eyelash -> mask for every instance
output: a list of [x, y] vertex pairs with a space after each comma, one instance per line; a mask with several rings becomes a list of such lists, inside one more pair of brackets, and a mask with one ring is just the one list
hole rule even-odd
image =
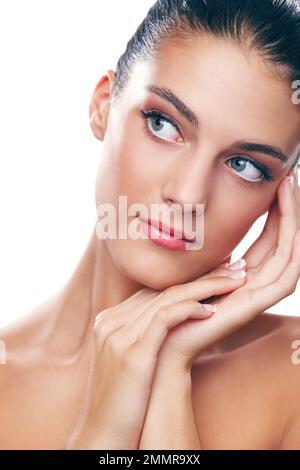
[[[182, 133], [177, 123], [170, 118], [170, 117], [159, 111], [155, 110], [151, 110], [145, 111], [141, 110], [142, 117], [146, 122], [148, 118], [158, 117], [174, 126], [181, 136], [182, 138]], [[159, 142], [165, 144], [169, 144], [174, 145], [174, 143], [170, 141], [165, 140], [158, 137], [150, 131], [147, 124], [145, 123], [144, 129], [147, 135]]]
[[[150, 131], [146, 121], [150, 118], [157, 117], [169, 123], [175, 127], [182, 137], [182, 133], [177, 123], [173, 121], [170, 117], [161, 112], [157, 110], [152, 109], [147, 111], [141, 110], [141, 115], [145, 123], [143, 130], [145, 131], [146, 135], [158, 142], [165, 144], [178, 145], [170, 141], [165, 140], [158, 137]], [[232, 157], [229, 161], [234, 158], [238, 158], [243, 161], [248, 162], [255, 166], [261, 172], [263, 176], [259, 181], [253, 182], [247, 180], [238, 176], [242, 181], [243, 183], [252, 187], [263, 184], [274, 179], [271, 173], [266, 167], [262, 166], [257, 162], [246, 157], [237, 155]]]
[[241, 181], [244, 183], [253, 187], [259, 185], [260, 185], [273, 180], [274, 179], [272, 175], [266, 168], [262, 166], [257, 162], [241, 155], [235, 155], [229, 159], [229, 161], [235, 159], [243, 160], [243, 161], [251, 163], [255, 168], [259, 170], [262, 174], [263, 175], [259, 181], [253, 182], [247, 180], [239, 176], [238, 177], [243, 180]]

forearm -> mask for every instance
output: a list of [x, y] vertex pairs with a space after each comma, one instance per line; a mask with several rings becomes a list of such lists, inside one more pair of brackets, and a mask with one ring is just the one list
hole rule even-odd
[[156, 375], [153, 385], [142, 434], [139, 444], [139, 449], [149, 450], [154, 449], [172, 449], [176, 450], [195, 449], [201, 449], [200, 443], [193, 412], [192, 401], [192, 383], [190, 371], [178, 371], [165, 370]]

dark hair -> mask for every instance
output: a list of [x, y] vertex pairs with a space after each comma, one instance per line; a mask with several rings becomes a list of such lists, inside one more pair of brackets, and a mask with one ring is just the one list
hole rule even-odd
[[141, 61], [147, 61], [159, 48], [162, 42], [175, 41], [181, 38], [189, 38], [193, 33], [208, 34], [237, 41], [239, 45], [249, 51], [253, 51], [261, 57], [267, 65], [272, 65], [272, 69], [279, 79], [287, 81], [291, 85], [296, 80], [300, 78], [300, 0], [157, 0], [148, 11], [146, 16], [134, 34], [128, 42], [125, 51], [118, 60], [116, 70], [116, 78], [112, 92], [113, 97], [117, 97], [124, 89], [136, 62]]

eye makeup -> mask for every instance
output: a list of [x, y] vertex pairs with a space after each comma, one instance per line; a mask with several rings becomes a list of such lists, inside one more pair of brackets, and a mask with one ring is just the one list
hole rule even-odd
[[[169, 116], [162, 112], [157, 109], [148, 109], [146, 110], [140, 109], [141, 116], [144, 121], [143, 129], [147, 136], [159, 143], [170, 145], [178, 145], [178, 143], [182, 143], [184, 141], [180, 127], [178, 123]], [[266, 166], [247, 156], [236, 154], [226, 161], [226, 164], [228, 166], [227, 162], [236, 159], [251, 163], [255, 168], [261, 172], [262, 176], [259, 180], [253, 181], [248, 180], [239, 176], [238, 171], [233, 173], [238, 176], [242, 183], [248, 186], [252, 187], [256, 187], [270, 181], [275, 180], [270, 170]], [[161, 120], [169, 123], [176, 129], [180, 136], [180, 137], [177, 141], [169, 140], [159, 137], [153, 132], [149, 129], [148, 121], [155, 118], [157, 118]]]
[[253, 187], [254, 186], [263, 184], [266, 182], [275, 180], [269, 169], [255, 160], [249, 158], [249, 157], [241, 155], [235, 155], [226, 161], [226, 163], [235, 159], [240, 160], [251, 163], [253, 166], [261, 172], [262, 176], [259, 180], [255, 181], [251, 181], [246, 179], [239, 176], [238, 172], [235, 172], [242, 181], [244, 183], [249, 185]]
[[[162, 112], [155, 109], [150, 109], [146, 111], [140, 109], [142, 117], [146, 124], [144, 127], [144, 129], [147, 134], [147, 135], [161, 143], [175, 144], [180, 142], [183, 141], [182, 131], [181, 130], [179, 125], [169, 116]], [[158, 118], [171, 124], [177, 131], [180, 135], [182, 140], [178, 141], [172, 141], [165, 139], [160, 138], [156, 136], [153, 132], [150, 131], [148, 126], [147, 121], [154, 118]]]

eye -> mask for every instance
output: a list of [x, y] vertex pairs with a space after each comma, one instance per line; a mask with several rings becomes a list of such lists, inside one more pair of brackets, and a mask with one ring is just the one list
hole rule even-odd
[[146, 123], [144, 129], [148, 135], [157, 139], [168, 142], [172, 143], [177, 142], [182, 142], [183, 140], [178, 125], [170, 118], [162, 113], [158, 111], [154, 110], [145, 111], [141, 110], [142, 116]]
[[254, 185], [261, 184], [267, 181], [274, 180], [269, 170], [265, 167], [257, 162], [251, 161], [250, 159], [240, 156], [235, 156], [228, 160], [230, 164], [229, 166], [240, 175], [244, 175], [239, 177], [247, 184]]

